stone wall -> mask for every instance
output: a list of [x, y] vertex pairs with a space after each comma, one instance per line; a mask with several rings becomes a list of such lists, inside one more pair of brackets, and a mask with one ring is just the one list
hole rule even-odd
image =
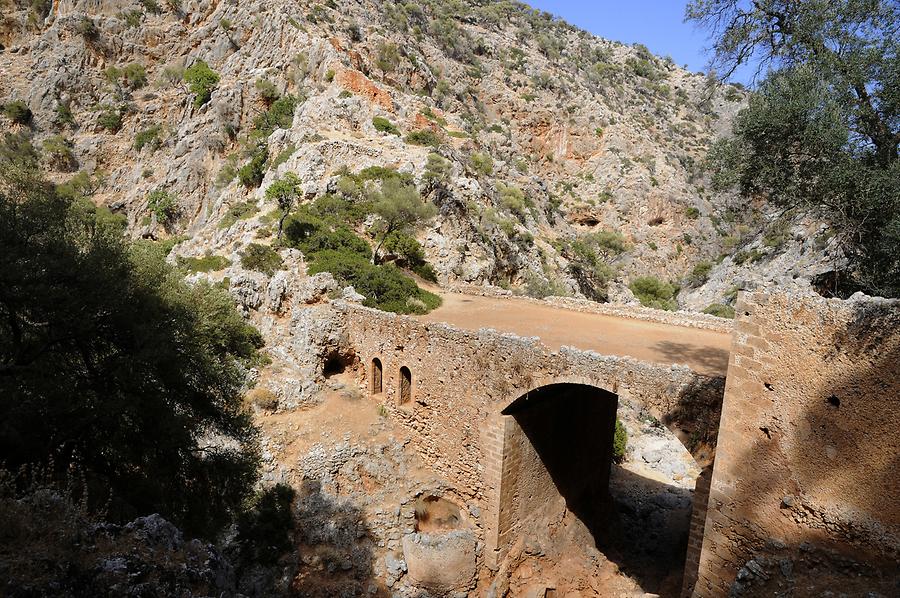
[[[365, 380], [359, 380], [362, 388], [372, 388], [370, 379], [373, 359], [380, 360], [383, 370], [383, 391], [378, 398], [393, 418], [408, 430], [413, 438], [413, 445], [426, 464], [457, 485], [459, 494], [482, 505], [481, 528], [489, 551], [501, 549], [499, 521], [504, 451], [509, 416], [502, 415], [503, 410], [524, 393], [546, 385], [563, 382], [584, 384], [616, 393], [622, 402], [650, 413], [685, 438], [702, 438], [714, 442], [723, 390], [722, 380], [699, 375], [684, 366], [666, 366], [568, 348], [553, 353], [535, 338], [524, 338], [491, 330], [467, 331], [444, 324], [427, 323], [338, 301], [332, 305], [345, 323], [350, 343], [364, 367]], [[412, 396], [409, 402], [399, 404], [400, 368], [406, 366], [412, 373]]]
[[516, 300], [537, 305], [550, 306], [579, 312], [618, 317], [684, 327], [711, 330], [727, 333], [733, 332], [734, 320], [722, 318], [708, 314], [686, 311], [671, 311], [648, 308], [643, 306], [608, 303], [600, 303], [591, 300], [571, 297], [550, 296], [544, 299], [540, 299], [524, 296], [515, 296], [511, 291], [494, 286], [463, 284], [458, 283], [446, 287], [453, 292], [471, 295], [494, 297], [510, 297]]
[[[806, 574], [805, 589], [835, 590], [896, 591], [900, 550], [900, 325], [900, 303], [854, 296], [850, 301], [828, 300], [807, 292], [773, 290], [742, 294], [736, 307], [738, 316], [729, 369], [697, 582], [692, 595], [699, 597], [750, 594], [769, 583], [791, 584]], [[777, 563], [768, 573], [765, 566]]]
[[707, 515], [709, 494], [712, 477], [712, 468], [706, 468], [701, 473], [696, 482], [692, 502], [692, 510], [689, 531], [689, 539], [685, 559], [684, 577], [682, 583], [682, 596], [686, 598], [692, 595], [699, 573], [700, 561], [704, 535], [704, 529]]

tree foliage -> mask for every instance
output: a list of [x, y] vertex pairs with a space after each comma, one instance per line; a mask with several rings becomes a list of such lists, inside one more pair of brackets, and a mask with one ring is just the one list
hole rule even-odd
[[184, 80], [188, 85], [190, 90], [194, 95], [194, 107], [198, 108], [204, 105], [210, 100], [212, 92], [216, 89], [220, 80], [220, 76], [214, 71], [209, 66], [204, 60], [199, 60], [184, 71]]
[[422, 200], [418, 191], [414, 186], [405, 184], [396, 179], [385, 179], [382, 184], [381, 190], [376, 195], [372, 211], [380, 217], [378, 229], [380, 239], [374, 253], [373, 261], [377, 264], [381, 246], [392, 233], [405, 231], [416, 224], [435, 216], [436, 210], [433, 205]]
[[294, 173], [290, 173], [272, 183], [266, 190], [265, 195], [267, 200], [276, 201], [281, 214], [278, 223], [278, 229], [277, 238], [280, 239], [282, 235], [284, 221], [293, 207], [299, 195], [300, 187], [300, 180]]
[[211, 535], [233, 516], [257, 477], [255, 431], [239, 404], [246, 368], [255, 361], [262, 337], [237, 314], [232, 301], [225, 293], [205, 284], [187, 285], [176, 271], [164, 262], [164, 250], [152, 242], [126, 243], [120, 222], [86, 200], [61, 196], [32, 169], [5, 162], [0, 169], [0, 422], [0, 451], [8, 468], [32, 462], [51, 466], [62, 475], [70, 466], [84, 470], [93, 499], [104, 502], [108, 491], [112, 499], [109, 515], [119, 519], [157, 511], [192, 533]]
[[745, 196], [760, 196], [785, 209], [813, 210], [830, 221], [852, 264], [847, 287], [890, 296], [900, 295], [900, 90], [900, 4], [887, 0], [694, 0], [688, 7], [686, 16], [712, 31], [716, 64], [728, 75], [741, 64], [755, 63], [768, 72], [734, 123], [733, 136], [716, 145], [710, 157], [718, 186], [737, 186]]

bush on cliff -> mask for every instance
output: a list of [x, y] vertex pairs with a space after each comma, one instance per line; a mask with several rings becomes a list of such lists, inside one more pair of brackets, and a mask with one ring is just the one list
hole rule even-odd
[[643, 306], [658, 309], [673, 311], [677, 310], [677, 304], [674, 298], [677, 290], [673, 285], [662, 281], [655, 277], [651, 276], [645, 276], [634, 279], [629, 286], [630, 289]]
[[374, 265], [356, 252], [328, 250], [316, 253], [309, 267], [309, 273], [329, 272], [343, 284], [352, 285], [355, 290], [366, 297], [363, 305], [397, 313], [407, 313], [423, 314], [439, 306], [441, 301], [439, 297], [418, 287], [416, 283], [393, 265]]
[[212, 92], [216, 89], [220, 80], [220, 76], [214, 71], [209, 66], [204, 60], [199, 60], [184, 71], [184, 80], [188, 85], [190, 90], [194, 95], [194, 107], [199, 108], [205, 104], [210, 100]]

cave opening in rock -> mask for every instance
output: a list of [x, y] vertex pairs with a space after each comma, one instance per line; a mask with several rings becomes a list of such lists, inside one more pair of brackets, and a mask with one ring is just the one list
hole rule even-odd
[[337, 352], [331, 352], [325, 356], [323, 367], [323, 376], [327, 378], [344, 373], [349, 367], [354, 366], [355, 356], [351, 354], [344, 354]]

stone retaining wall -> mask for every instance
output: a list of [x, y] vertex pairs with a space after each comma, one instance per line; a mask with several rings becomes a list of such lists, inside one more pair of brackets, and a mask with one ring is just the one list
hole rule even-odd
[[[697, 583], [692, 594], [697, 597], [724, 596], [752, 583], [766, 584], [771, 578], [760, 565], [777, 559], [783, 573], [819, 566], [811, 555], [839, 555], [843, 567], [825, 567], [829, 582], [816, 579], [814, 572], [806, 583], [825, 583], [856, 596], [853, 584], [863, 583], [866, 591], [896, 586], [900, 573], [900, 372], [900, 302], [857, 297], [848, 301], [830, 300], [799, 290], [772, 290], [741, 294], [737, 306], [737, 323], [730, 363]], [[746, 571], [733, 587], [741, 569]]]

